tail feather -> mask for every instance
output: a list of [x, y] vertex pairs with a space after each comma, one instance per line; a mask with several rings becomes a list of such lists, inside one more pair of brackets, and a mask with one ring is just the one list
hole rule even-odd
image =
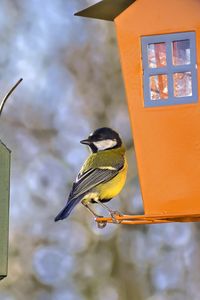
[[81, 201], [82, 197], [83, 196], [76, 198], [67, 203], [66, 205], [55, 218], [55, 220], [54, 218], [55, 222], [60, 221], [58, 220], [62, 220], [68, 217], [75, 206]]

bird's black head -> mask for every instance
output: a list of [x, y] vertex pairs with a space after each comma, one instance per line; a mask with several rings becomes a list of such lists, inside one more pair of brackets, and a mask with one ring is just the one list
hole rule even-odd
[[92, 152], [97, 153], [95, 152], [111, 149], [117, 148], [121, 146], [122, 144], [121, 138], [120, 137], [118, 133], [112, 129], [110, 128], [105, 127], [97, 129], [92, 133], [91, 133], [87, 139], [80, 141], [82, 144], [86, 144], [87, 145], [91, 148]]

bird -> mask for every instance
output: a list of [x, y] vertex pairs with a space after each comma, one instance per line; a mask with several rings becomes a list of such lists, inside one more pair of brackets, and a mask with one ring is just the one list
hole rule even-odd
[[[96, 203], [107, 209], [114, 223], [120, 223], [116, 220], [116, 216], [122, 214], [109, 208], [105, 203], [109, 201], [120, 193], [125, 184], [128, 166], [125, 153], [125, 147], [119, 134], [114, 130], [108, 127], [103, 127], [97, 129], [89, 135], [87, 139], [81, 140], [80, 143], [89, 146], [90, 154], [84, 163], [75, 181], [72, 186], [72, 188], [65, 206], [55, 218], [55, 222], [65, 219], [69, 216], [76, 205], [81, 202], [92, 214], [96, 218], [94, 219], [101, 217], [91, 208], [91, 204]], [[102, 222], [101, 226], [104, 227], [106, 222]]]

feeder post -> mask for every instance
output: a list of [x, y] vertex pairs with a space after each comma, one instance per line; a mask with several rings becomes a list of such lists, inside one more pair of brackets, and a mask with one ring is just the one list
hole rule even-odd
[[10, 180], [10, 150], [0, 141], [0, 280], [7, 276], [8, 260], [8, 246], [9, 226], [9, 202]]
[[[8, 249], [9, 227], [9, 203], [10, 183], [10, 167], [11, 151], [3, 144], [0, 139], [0, 280], [7, 276], [8, 262]], [[21, 77], [14, 86], [8, 92], [0, 103], [0, 117], [1, 117], [4, 106], [6, 102], [9, 97], [20, 83], [21, 83], [23, 79]]]

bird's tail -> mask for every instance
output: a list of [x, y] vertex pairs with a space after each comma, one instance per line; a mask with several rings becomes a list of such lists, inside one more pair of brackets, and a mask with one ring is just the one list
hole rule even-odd
[[68, 217], [75, 206], [81, 201], [82, 197], [82, 196], [79, 197], [74, 199], [68, 202], [66, 205], [55, 218], [55, 222], [60, 221], [58, 220], [62, 220]]

